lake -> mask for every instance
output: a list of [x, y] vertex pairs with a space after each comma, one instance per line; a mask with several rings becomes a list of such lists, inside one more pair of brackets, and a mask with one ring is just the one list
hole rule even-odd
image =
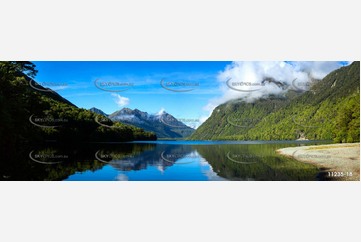
[[274, 141], [270, 142], [262, 141], [153, 141], [139, 142], [123, 143], [89, 143], [72, 147], [51, 143], [44, 145], [23, 148], [9, 158], [0, 163], [1, 180], [55, 180], [78, 181], [222, 181], [226, 180], [245, 181], [302, 181], [323, 180], [321, 171], [313, 165], [303, 163], [296, 160], [278, 155], [275, 151], [281, 148], [295, 146], [331, 143], [326, 141]]

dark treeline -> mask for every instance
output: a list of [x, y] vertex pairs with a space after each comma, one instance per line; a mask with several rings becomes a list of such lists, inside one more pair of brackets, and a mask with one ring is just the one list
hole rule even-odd
[[17, 147], [33, 143], [45, 142], [50, 140], [66, 144], [81, 142], [90, 142], [94, 141], [99, 142], [117, 142], [139, 140], [156, 140], [155, 134], [146, 132], [142, 129], [132, 126], [113, 122], [88, 110], [77, 107], [50, 89], [45, 88], [38, 84], [33, 80], [37, 73], [36, 67], [33, 63], [24, 61], [4, 61], [0, 63], [0, 139], [1, 153], [2, 157], [9, 158], [17, 149]]

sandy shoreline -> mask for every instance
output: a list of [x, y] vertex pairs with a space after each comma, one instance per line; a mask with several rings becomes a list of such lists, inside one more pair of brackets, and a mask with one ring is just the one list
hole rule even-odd
[[323, 175], [326, 180], [360, 181], [360, 143], [345, 143], [343, 144], [317, 145], [309, 146], [304, 146], [284, 148], [277, 150], [279, 154], [291, 157], [302, 162], [306, 162], [317, 166], [320, 168]]

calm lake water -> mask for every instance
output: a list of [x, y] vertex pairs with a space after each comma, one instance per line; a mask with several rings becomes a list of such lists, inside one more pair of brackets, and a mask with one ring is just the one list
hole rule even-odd
[[155, 141], [151, 142], [107, 143], [87, 144], [75, 147], [62, 146], [51, 144], [26, 149], [13, 156], [17, 159], [0, 162], [1, 180], [55, 180], [78, 181], [212, 181], [235, 180], [257, 181], [322, 180], [319, 169], [312, 165], [299, 162], [295, 160], [278, 155], [275, 151], [280, 148], [304, 145], [324, 144], [330, 142], [290, 141], [264, 142], [260, 141], [238, 142], [234, 141]]

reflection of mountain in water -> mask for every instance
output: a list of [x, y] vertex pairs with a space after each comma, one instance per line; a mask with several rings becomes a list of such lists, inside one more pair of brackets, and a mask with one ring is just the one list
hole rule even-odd
[[[23, 147], [10, 159], [0, 161], [0, 180], [63, 180], [76, 173], [81, 176], [83, 172], [92, 171], [107, 174], [100, 179], [113, 180], [112, 175], [108, 175], [102, 167], [113, 168], [119, 172], [138, 171], [135, 179], [162, 179], [162, 177], [153, 176], [148, 174], [154, 172], [153, 168], [160, 170], [168, 180], [184, 180], [201, 179], [205, 176], [212, 176], [207, 180], [219, 180], [217, 176], [230, 180], [316, 180], [319, 170], [314, 166], [277, 155], [274, 150], [289, 146], [291, 144], [283, 144], [237, 145], [233, 144], [201, 145], [175, 144], [143, 143], [122, 143], [112, 144], [106, 143], [104, 144], [88, 144], [76, 147], [67, 147], [48, 144], [36, 147]], [[86, 173], [83, 180], [91, 179], [92, 173]], [[61, 163], [55, 163], [60, 160], [52, 157], [62, 156]], [[38, 162], [31, 159], [29, 153], [34, 157]], [[167, 169], [174, 165], [174, 169]]]
[[259, 180], [270, 181], [274, 180], [278, 181], [297, 180], [315, 180], [319, 171], [314, 166], [276, 155], [275, 152], [278, 146], [274, 144], [269, 144], [267, 145], [233, 145], [211, 146], [197, 146], [196, 148], [200, 155], [205, 158], [212, 167], [215, 172], [220, 176], [230, 180]]
[[[303, 163], [277, 155], [274, 151], [284, 145], [275, 144], [253, 145], [174, 145], [157, 144], [148, 148], [142, 152], [135, 152], [134, 150], [144, 146], [146, 144], [123, 144], [116, 150], [103, 151], [109, 156], [114, 158], [109, 159], [109, 164], [116, 169], [120, 171], [134, 171], [145, 170], [152, 166], [163, 171], [175, 164], [184, 164], [183, 158], [191, 158], [194, 162], [194, 158], [201, 163], [207, 163], [218, 176], [231, 180], [264, 180], [269, 181], [276, 180], [280, 181], [295, 180], [315, 180], [319, 170], [312, 165]], [[128, 149], [128, 153], [123, 151]]]
[[[156, 145], [153, 149], [147, 150], [141, 153], [126, 153], [112, 150], [109, 154], [110, 157], [115, 157], [117, 158], [109, 160], [109, 164], [116, 169], [122, 171], [140, 170], [147, 169], [148, 166], [152, 166], [156, 167], [160, 170], [163, 171], [167, 168], [175, 164], [178, 160], [188, 156], [192, 151], [191, 146], [171, 145]], [[133, 143], [133, 147], [139, 147], [139, 145], [134, 145]], [[123, 148], [119, 150], [124, 150]]]

